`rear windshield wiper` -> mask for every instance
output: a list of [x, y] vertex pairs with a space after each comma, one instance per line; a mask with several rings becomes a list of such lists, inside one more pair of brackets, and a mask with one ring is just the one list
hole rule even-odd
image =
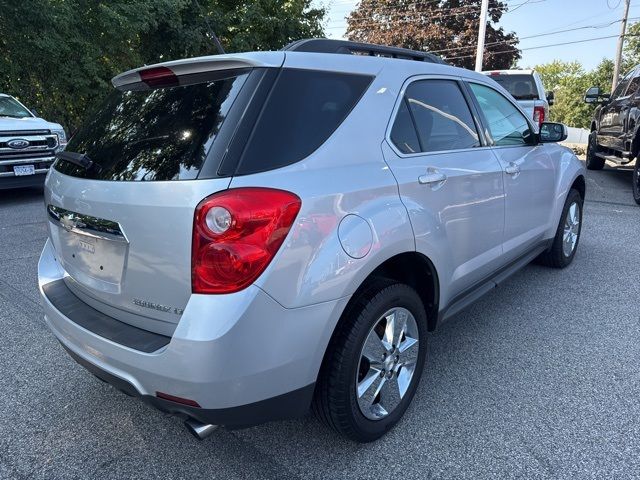
[[56, 158], [58, 158], [84, 168], [84, 169], [88, 170], [94, 166], [94, 162], [85, 154], [78, 153], [74, 152], [64, 151], [56, 153]]

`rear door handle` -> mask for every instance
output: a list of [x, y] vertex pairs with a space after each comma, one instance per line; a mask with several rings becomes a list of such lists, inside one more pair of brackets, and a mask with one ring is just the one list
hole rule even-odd
[[447, 178], [446, 174], [443, 173], [432, 167], [429, 167], [426, 174], [418, 177], [418, 181], [420, 184], [427, 185], [425, 184], [433, 185], [433, 187], [439, 187], [445, 182]]
[[520, 172], [520, 167], [516, 164], [514, 162], [510, 162], [505, 168], [505, 173], [506, 173], [510, 175], [518, 175]]

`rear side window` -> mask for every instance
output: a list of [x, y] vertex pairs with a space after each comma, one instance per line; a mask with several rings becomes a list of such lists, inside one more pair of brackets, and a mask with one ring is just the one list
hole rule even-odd
[[[455, 150], [471, 148], [480, 146], [479, 138], [472, 115], [465, 99], [456, 81], [442, 80], [421, 80], [411, 83], [406, 91], [404, 101], [408, 106], [416, 128], [421, 152], [429, 152]], [[394, 131], [400, 123], [405, 123], [404, 116], [401, 108], [394, 124]], [[400, 150], [404, 151], [400, 144], [394, 140], [395, 144]]]
[[55, 168], [65, 174], [85, 178], [121, 181], [152, 181], [193, 179], [197, 177], [208, 151], [248, 75], [250, 70], [239, 71], [214, 72], [207, 76], [180, 77], [180, 86], [149, 88], [139, 84], [126, 91], [115, 90], [106, 100], [87, 120], [79, 132], [73, 136], [67, 147], [67, 151], [86, 155], [95, 165], [87, 169], [63, 160], [57, 160]]
[[498, 83], [509, 92], [512, 96], [518, 100], [532, 100], [539, 99], [539, 94], [532, 74], [490, 74], [490, 77]]
[[413, 121], [405, 98], [401, 103], [391, 132], [391, 140], [402, 153], [408, 154], [420, 152], [420, 145]]
[[247, 145], [239, 160], [236, 174], [249, 174], [274, 169], [295, 163], [310, 155], [325, 142], [344, 120], [364, 93], [373, 79], [369, 76], [309, 70], [283, 69], [266, 101], [256, 123]]

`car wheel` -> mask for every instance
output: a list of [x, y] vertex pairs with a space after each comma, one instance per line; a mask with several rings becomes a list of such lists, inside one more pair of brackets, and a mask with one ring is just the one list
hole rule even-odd
[[640, 155], [635, 162], [635, 167], [633, 171], [633, 196], [636, 203], [640, 205]]
[[548, 266], [556, 268], [563, 268], [569, 265], [572, 261], [576, 253], [580, 237], [582, 224], [583, 203], [583, 199], [577, 190], [571, 188], [566, 200], [556, 234], [551, 247], [539, 257], [540, 262]]
[[382, 279], [361, 295], [345, 314], [330, 343], [318, 380], [313, 408], [319, 419], [345, 437], [360, 442], [370, 442], [382, 436], [398, 422], [408, 407], [416, 391], [423, 369], [426, 352], [426, 313], [419, 295], [409, 286]]
[[587, 169], [592, 170], [600, 170], [604, 168], [605, 162], [603, 158], [596, 156], [597, 146], [596, 131], [592, 131], [588, 139], [588, 144], [586, 156], [586, 165]]

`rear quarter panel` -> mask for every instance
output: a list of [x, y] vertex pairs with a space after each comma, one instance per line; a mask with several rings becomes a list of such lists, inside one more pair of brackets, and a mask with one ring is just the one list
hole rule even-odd
[[[415, 242], [406, 209], [400, 200], [397, 184], [383, 157], [381, 147], [389, 119], [403, 80], [396, 74], [379, 76], [380, 62], [373, 62], [359, 69], [377, 76], [345, 121], [321, 147], [307, 158], [288, 167], [252, 175], [234, 177], [230, 187], [259, 186], [283, 189], [297, 194], [302, 200], [301, 210], [285, 242], [270, 265], [257, 281], [257, 285], [285, 307], [292, 308], [333, 300], [352, 295], [362, 282], [377, 266], [396, 254], [415, 250]], [[364, 60], [345, 55], [332, 55], [329, 61], [325, 62], [326, 56], [310, 54], [299, 56], [288, 54], [285, 66], [297, 68], [334, 69], [349, 71], [351, 62]], [[340, 222], [350, 213], [362, 218], [361, 225], [369, 229], [369, 235], [362, 231], [355, 241], [362, 241], [359, 250], [369, 252], [362, 258], [355, 258], [347, 254], [343, 248], [338, 233]]]

